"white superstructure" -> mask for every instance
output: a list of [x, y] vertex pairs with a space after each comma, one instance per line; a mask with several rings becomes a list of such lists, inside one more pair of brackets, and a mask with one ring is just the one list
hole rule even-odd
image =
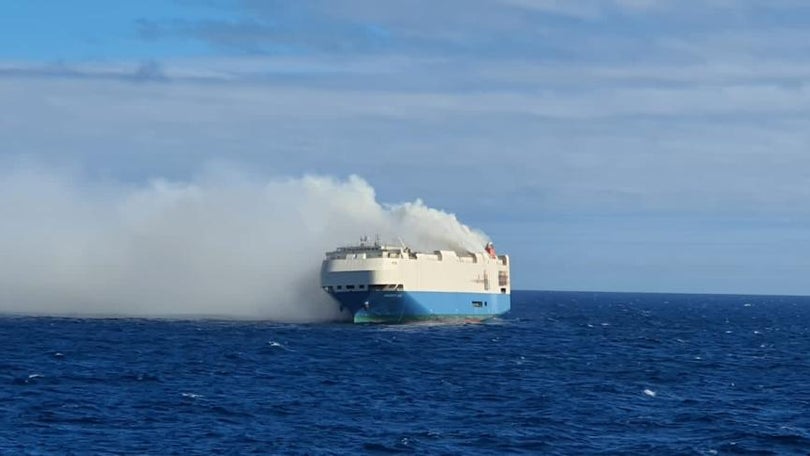
[[510, 294], [509, 257], [505, 255], [496, 255], [494, 251], [478, 253], [439, 250], [431, 252], [415, 252], [404, 246], [383, 245], [377, 242], [372, 244], [362, 243], [358, 246], [342, 247], [327, 253], [322, 266], [321, 281], [324, 290], [330, 293], [340, 293], [370, 290], [403, 290], [407, 292], [452, 292], [498, 294]]

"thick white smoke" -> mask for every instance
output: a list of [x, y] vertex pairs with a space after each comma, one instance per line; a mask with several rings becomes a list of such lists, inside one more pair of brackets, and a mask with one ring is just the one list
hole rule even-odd
[[337, 319], [337, 308], [319, 288], [318, 272], [325, 251], [357, 240], [363, 235], [396, 241], [398, 237], [416, 249], [464, 249], [480, 251], [487, 236], [460, 223], [454, 215], [426, 207], [421, 201], [396, 205], [378, 204], [372, 186], [356, 176], [343, 181], [322, 176], [259, 181], [239, 173], [209, 175], [187, 183], [156, 180], [143, 186], [101, 182], [89, 186], [58, 172], [20, 169], [0, 175], [0, 313], [118, 316], [206, 316], [300, 322]]

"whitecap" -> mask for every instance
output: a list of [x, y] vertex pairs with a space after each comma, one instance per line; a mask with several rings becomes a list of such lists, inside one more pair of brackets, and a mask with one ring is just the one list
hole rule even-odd
[[182, 397], [185, 397], [194, 399], [202, 397], [203, 396], [193, 393], [181, 393]]
[[277, 349], [275, 348], [281, 349], [287, 351], [293, 352], [294, 350], [289, 349], [288, 347], [276, 341], [271, 340], [267, 342], [270, 348]]
[[28, 375], [29, 380], [30, 379], [38, 378], [42, 378], [45, 376], [42, 374], [35, 373]]
[[650, 397], [656, 397], [656, 392], [650, 389], [644, 389], [643, 392], [646, 395]]

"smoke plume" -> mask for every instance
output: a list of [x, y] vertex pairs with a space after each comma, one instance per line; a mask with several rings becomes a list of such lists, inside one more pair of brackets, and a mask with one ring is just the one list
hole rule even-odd
[[55, 315], [167, 317], [221, 317], [296, 322], [324, 321], [338, 318], [337, 307], [319, 287], [319, 270], [324, 252], [358, 240], [363, 235], [397, 242], [399, 237], [414, 249], [447, 249], [480, 251], [488, 238], [460, 223], [454, 215], [427, 207], [420, 201], [388, 206], [377, 202], [373, 188], [358, 176], [343, 180], [312, 176], [261, 181], [239, 173], [208, 174], [188, 182], [156, 180], [140, 185], [112, 182], [86, 183], [66, 173], [29, 169], [17, 169], [0, 175], [0, 313]]

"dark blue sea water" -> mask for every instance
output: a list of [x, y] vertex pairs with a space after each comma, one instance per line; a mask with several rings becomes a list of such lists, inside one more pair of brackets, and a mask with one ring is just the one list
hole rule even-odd
[[126, 319], [0, 318], [0, 454], [391, 454], [808, 454], [810, 448], [810, 298], [683, 295], [514, 292], [512, 314], [488, 324], [395, 326], [311, 325], [205, 321], [155, 321]]

